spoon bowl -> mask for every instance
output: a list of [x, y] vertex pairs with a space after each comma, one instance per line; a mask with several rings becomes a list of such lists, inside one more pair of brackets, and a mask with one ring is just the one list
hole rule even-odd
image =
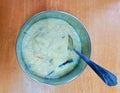
[[103, 81], [103, 82], [109, 86], [113, 86], [117, 85], [117, 78], [114, 74], [102, 67], [97, 64], [81, 53], [74, 48], [72, 37], [69, 35], [68, 38], [69, 46], [68, 44], [69, 49], [74, 51], [79, 57], [80, 55], [80, 59], [81, 57], [84, 61], [85, 62], [90, 66], [93, 70]]

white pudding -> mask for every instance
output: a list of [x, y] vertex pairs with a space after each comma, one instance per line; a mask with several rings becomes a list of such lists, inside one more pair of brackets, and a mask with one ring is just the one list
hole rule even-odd
[[52, 18], [47, 18], [49, 19], [44, 19], [37, 22], [32, 25], [25, 33], [22, 44], [22, 52], [25, 63], [30, 72], [35, 74], [36, 75], [45, 78], [50, 78], [55, 79], [53, 78], [58, 78], [72, 71], [79, 61], [79, 57], [72, 51], [68, 48], [68, 36], [71, 36], [73, 40], [74, 45], [74, 48], [81, 52], [81, 43], [79, 37], [73, 27], [65, 21], [60, 19]]

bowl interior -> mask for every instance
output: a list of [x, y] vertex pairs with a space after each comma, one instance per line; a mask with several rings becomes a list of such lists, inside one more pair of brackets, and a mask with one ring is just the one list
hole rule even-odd
[[33, 79], [37, 81], [51, 85], [57, 85], [64, 84], [68, 82], [69, 82], [74, 79], [82, 73], [85, 68], [87, 64], [82, 60], [80, 58], [80, 60], [77, 66], [76, 67], [76, 68], [66, 75], [60, 78], [54, 79], [47, 79], [39, 77], [35, 75], [28, 70], [23, 58], [22, 54], [22, 50], [21, 45], [22, 47], [22, 39], [23, 39], [25, 34], [24, 34], [30, 27], [32, 25], [36, 22], [43, 19], [50, 18], [57, 18], [62, 19], [64, 20], [72, 26], [75, 30], [79, 36], [81, 43], [81, 50], [82, 50], [81, 52], [88, 57], [90, 57], [91, 51], [91, 45], [89, 36], [84, 26], [83, 25], [78, 19], [71, 15], [67, 13], [60, 11], [46, 11], [44, 12], [40, 12], [42, 13], [37, 14], [29, 19], [22, 27], [19, 33], [17, 40], [16, 47], [16, 51], [17, 57], [19, 64], [25, 73], [31, 77]]

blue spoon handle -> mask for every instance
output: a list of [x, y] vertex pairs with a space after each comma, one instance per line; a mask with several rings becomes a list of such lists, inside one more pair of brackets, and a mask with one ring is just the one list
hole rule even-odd
[[75, 49], [72, 50], [77, 54], [90, 66], [96, 73], [105, 83], [106, 84], [109, 86], [113, 86], [117, 85], [117, 77], [112, 73], [100, 66], [95, 63], [85, 56], [79, 52]]

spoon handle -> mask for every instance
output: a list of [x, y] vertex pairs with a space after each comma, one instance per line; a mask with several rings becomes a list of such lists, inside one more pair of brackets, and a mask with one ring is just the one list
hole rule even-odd
[[109, 86], [113, 86], [117, 85], [117, 77], [115, 75], [104, 68], [98, 65], [82, 54], [75, 49], [73, 49], [76, 54], [77, 54], [89, 65], [96, 73], [104, 82], [106, 84]]

